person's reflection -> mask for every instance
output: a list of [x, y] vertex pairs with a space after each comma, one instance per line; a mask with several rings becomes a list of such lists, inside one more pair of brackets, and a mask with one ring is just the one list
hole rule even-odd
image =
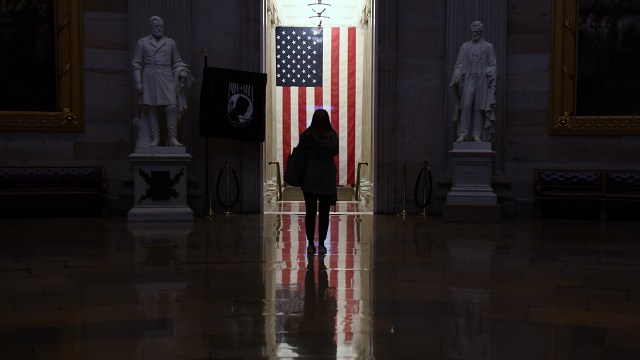
[[292, 345], [296, 346], [296, 351], [300, 356], [327, 357], [334, 357], [336, 354], [335, 333], [336, 303], [335, 295], [328, 291], [329, 285], [327, 269], [324, 263], [325, 255], [318, 255], [317, 274], [316, 272], [315, 255], [307, 254], [307, 266], [305, 274], [305, 283], [303, 313], [300, 323], [300, 328], [292, 331], [297, 332], [294, 337], [295, 340]]

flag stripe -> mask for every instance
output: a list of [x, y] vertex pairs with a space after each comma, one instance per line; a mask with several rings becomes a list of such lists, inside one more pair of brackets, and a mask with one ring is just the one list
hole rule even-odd
[[314, 96], [315, 94], [314, 101], [315, 99], [314, 103], [316, 105], [314, 106], [314, 110], [321, 108], [322, 108], [323, 100], [323, 88], [321, 87], [315, 87], [314, 90]]
[[[331, 113], [331, 120], [333, 129], [339, 132], [340, 121], [341, 123], [340, 114], [340, 74], [340, 28], [332, 28], [331, 35]], [[340, 158], [338, 157], [334, 159], [337, 168], [336, 181], [340, 182], [341, 175]]]
[[298, 135], [306, 128], [307, 116], [307, 88], [305, 87], [298, 87]]
[[282, 164], [285, 169], [287, 165], [288, 156], [290, 153], [292, 148], [291, 145], [291, 127], [287, 125], [291, 123], [291, 87], [282, 87], [282, 102], [283, 100], [282, 109], [282, 120], [283, 125], [282, 127], [283, 157]]

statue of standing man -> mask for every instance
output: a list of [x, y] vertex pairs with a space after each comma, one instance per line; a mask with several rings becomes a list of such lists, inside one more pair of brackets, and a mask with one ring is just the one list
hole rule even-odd
[[135, 87], [139, 95], [139, 102], [141, 109], [141, 118], [138, 122], [139, 133], [136, 147], [154, 147], [159, 145], [160, 137], [159, 117], [163, 107], [166, 119], [167, 129], [167, 146], [184, 146], [177, 140], [178, 121], [181, 114], [187, 107], [185, 88], [190, 86], [194, 79], [187, 65], [181, 60], [175, 41], [163, 35], [163, 20], [157, 16], [152, 16], [149, 20], [150, 35], [140, 38], [137, 43], [132, 62], [132, 70]]
[[462, 44], [456, 61], [450, 85], [453, 89], [457, 99], [453, 120], [457, 125], [457, 137], [456, 142], [471, 141], [479, 142], [488, 141], [493, 141], [495, 130], [495, 97], [497, 68], [495, 52], [492, 44], [482, 39], [483, 25], [480, 21], [474, 21], [471, 25], [471, 40]]

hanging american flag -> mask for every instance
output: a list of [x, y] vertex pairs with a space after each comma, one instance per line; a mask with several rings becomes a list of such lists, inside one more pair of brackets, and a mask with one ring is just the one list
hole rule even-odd
[[293, 147], [297, 145], [300, 133], [307, 128], [316, 109], [323, 108], [329, 112], [333, 128], [339, 133], [340, 153], [336, 158], [337, 180], [340, 185], [355, 184], [356, 167], [361, 158], [362, 102], [363, 75], [362, 71], [363, 57], [363, 30], [353, 27], [313, 28], [293, 27], [277, 27], [275, 34], [275, 64], [276, 94], [275, 99], [278, 161], [286, 167], [286, 160]]

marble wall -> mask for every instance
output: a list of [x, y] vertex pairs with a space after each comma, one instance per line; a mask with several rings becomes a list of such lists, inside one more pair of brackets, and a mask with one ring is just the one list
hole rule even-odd
[[[447, 1], [386, 0], [376, 3], [376, 76], [374, 141], [376, 161], [375, 167], [376, 211], [391, 214], [401, 210], [403, 189], [402, 162], [407, 161], [408, 189], [412, 192], [415, 179], [423, 161], [429, 161], [435, 178], [448, 178], [447, 152], [450, 147], [445, 106], [449, 80], [445, 54], [447, 47]], [[512, 187], [519, 215], [530, 215], [532, 211], [533, 189], [533, 168], [539, 167], [637, 168], [640, 138], [633, 136], [549, 136], [547, 130], [548, 116], [551, 25], [551, 1], [508, 0], [506, 7], [506, 57], [504, 87], [505, 97], [502, 175]], [[132, 141], [129, 61], [129, 2], [122, 0], [84, 0], [84, 58], [86, 130], [82, 133], [0, 132], [0, 160], [2, 165], [46, 165], [103, 164], [107, 166], [109, 178], [109, 197], [112, 207], [116, 209], [123, 179], [132, 171], [127, 157], [132, 150]], [[196, 79], [191, 96], [192, 121], [183, 126], [183, 138], [194, 159], [192, 172], [204, 190], [205, 158], [209, 157], [216, 175], [221, 165], [229, 160], [239, 174], [243, 196], [234, 212], [259, 212], [261, 203], [262, 171], [265, 165], [260, 145], [212, 139], [206, 155], [205, 140], [198, 135], [197, 116], [201, 69], [204, 65], [201, 48], [211, 49], [208, 65], [254, 71], [260, 70], [260, 1], [195, 0], [190, 2], [191, 12], [190, 58]], [[407, 204], [413, 201], [411, 193]]]

